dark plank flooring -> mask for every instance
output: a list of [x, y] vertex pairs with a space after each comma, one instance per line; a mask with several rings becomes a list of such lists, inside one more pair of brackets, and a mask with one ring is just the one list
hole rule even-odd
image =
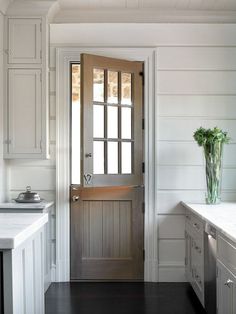
[[188, 283], [100, 283], [53, 283], [50, 287], [46, 294], [46, 298], [45, 302], [46, 308], [46, 314], [122, 314], [206, 314]]

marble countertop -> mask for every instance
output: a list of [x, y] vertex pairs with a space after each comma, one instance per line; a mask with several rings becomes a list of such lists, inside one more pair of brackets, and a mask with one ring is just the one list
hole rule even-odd
[[18, 203], [15, 201], [11, 201], [13, 202], [0, 203], [0, 209], [33, 209], [38, 210], [36, 209], [42, 210], [46, 209], [50, 207], [55, 203], [53, 201], [49, 202], [43, 201], [39, 203]]
[[41, 228], [48, 220], [48, 213], [0, 213], [0, 249], [13, 249], [17, 247], [33, 234]]
[[184, 206], [198, 216], [203, 220], [209, 223], [215, 227], [219, 231], [234, 242], [236, 243], [236, 203], [231, 202], [223, 202], [218, 205], [196, 204], [182, 202], [183, 207]]

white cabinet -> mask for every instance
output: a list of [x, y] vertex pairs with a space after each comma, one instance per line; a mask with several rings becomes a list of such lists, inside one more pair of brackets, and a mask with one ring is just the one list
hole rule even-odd
[[14, 63], [12, 64], [23, 63], [29, 63], [33, 64], [37, 63], [41, 63], [41, 56], [42, 52], [41, 51], [42, 39], [41, 32], [42, 22], [40, 18], [33, 19], [29, 18], [25, 19], [19, 18], [8, 18], [8, 28], [9, 32], [8, 41], [8, 63]]
[[218, 314], [236, 314], [236, 277], [230, 272], [228, 268], [226, 268], [219, 260], [217, 263], [217, 302]]
[[236, 244], [227, 238], [219, 234], [217, 238], [217, 300], [218, 314], [236, 314]]
[[186, 245], [185, 270], [186, 278], [191, 284], [195, 292], [204, 307], [205, 300], [204, 295], [204, 233], [203, 222], [194, 215], [187, 212], [186, 217], [186, 222], [185, 241]]
[[9, 69], [8, 76], [8, 87], [9, 85], [8, 94], [8, 138], [7, 153], [11, 156], [18, 156], [27, 154], [41, 154], [42, 142], [42, 127], [41, 123], [42, 109], [41, 101], [42, 97], [41, 92], [41, 69]]
[[4, 128], [5, 132], [4, 145], [4, 158], [16, 159], [19, 158], [25, 158], [44, 159], [49, 157], [48, 152], [48, 143], [49, 139], [48, 132], [48, 53], [48, 29], [47, 20], [43, 17], [34, 18], [24, 17], [14, 17], [8, 16], [6, 19], [7, 30], [5, 44], [6, 48], [5, 61], [6, 72], [5, 83], [5, 99], [5, 124]]

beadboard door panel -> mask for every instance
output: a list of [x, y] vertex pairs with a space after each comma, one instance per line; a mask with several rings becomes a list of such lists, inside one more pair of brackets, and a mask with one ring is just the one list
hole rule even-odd
[[71, 280], [143, 280], [143, 220], [142, 205], [143, 193], [142, 188], [134, 187], [125, 187], [86, 188], [72, 189], [72, 196], [79, 196], [79, 201], [71, 203]]

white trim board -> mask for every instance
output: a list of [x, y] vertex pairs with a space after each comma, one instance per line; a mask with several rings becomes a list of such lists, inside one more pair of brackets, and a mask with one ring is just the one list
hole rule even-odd
[[145, 249], [145, 265], [144, 280], [154, 282], [158, 281], [158, 236], [157, 229], [156, 200], [156, 158], [157, 155], [155, 142], [156, 134], [155, 121], [157, 121], [156, 117], [155, 94], [155, 68], [156, 50], [152, 48], [106, 48], [69, 47], [65, 48], [56, 48], [56, 110], [57, 114], [56, 127], [56, 140], [57, 144], [56, 153], [56, 234], [56, 281], [61, 282], [66, 282], [70, 280], [70, 217], [69, 213], [70, 209], [69, 198], [70, 174], [70, 109], [68, 105], [70, 98], [70, 85], [69, 68], [70, 62], [80, 61], [80, 53], [87, 53], [139, 61], [143, 61], [145, 66], [145, 88], [144, 92], [145, 112], [145, 193], [145, 231], [144, 235]]

